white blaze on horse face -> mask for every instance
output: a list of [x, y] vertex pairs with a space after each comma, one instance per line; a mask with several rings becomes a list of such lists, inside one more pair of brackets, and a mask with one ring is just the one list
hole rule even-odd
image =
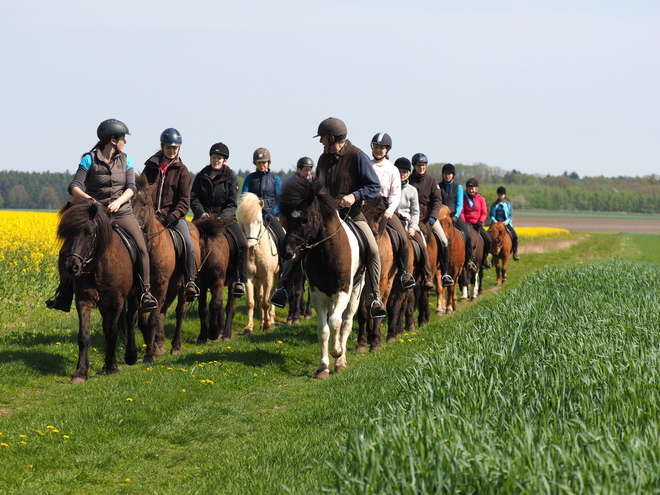
[[293, 212], [292, 210], [291, 217], [294, 218], [299, 218], [301, 214], [302, 213], [298, 210], [294, 210]]

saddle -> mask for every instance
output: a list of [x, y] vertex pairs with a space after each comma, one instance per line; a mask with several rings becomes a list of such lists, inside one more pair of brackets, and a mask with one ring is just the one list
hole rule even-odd
[[414, 257], [415, 260], [420, 260], [422, 259], [423, 251], [421, 250], [425, 249], [425, 247], [420, 245], [420, 244], [414, 236], [413, 238], [411, 238], [413, 247]]
[[117, 233], [126, 247], [129, 253], [129, 254], [134, 267], [141, 259], [140, 251], [137, 245], [135, 238], [126, 230], [117, 224], [113, 224], [113, 228]]
[[168, 230], [173, 242], [175, 250], [177, 260], [181, 261], [185, 264], [187, 260], [187, 254], [185, 246], [185, 241], [182, 235], [179, 231], [174, 228], [169, 227]]
[[356, 237], [358, 242], [359, 250], [359, 258], [362, 266], [366, 266], [368, 260], [369, 250], [368, 242], [366, 237], [362, 231], [350, 217], [346, 216], [345, 220], [344, 220], [346, 224], [351, 230]]
[[397, 253], [401, 247], [402, 242], [406, 242], [400, 236], [397, 230], [393, 227], [388, 224], [387, 223], [386, 228], [389, 233], [394, 253]]
[[229, 257], [230, 265], [235, 263], [239, 256], [240, 244], [233, 231], [229, 228], [224, 228], [224, 234], [228, 241], [230, 254]]

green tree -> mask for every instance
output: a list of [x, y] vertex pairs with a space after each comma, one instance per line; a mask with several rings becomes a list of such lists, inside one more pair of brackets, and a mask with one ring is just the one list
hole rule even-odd
[[13, 186], [9, 191], [8, 196], [8, 201], [9, 207], [16, 209], [24, 209], [29, 207], [30, 198], [26, 188], [21, 184]]
[[44, 186], [41, 190], [39, 197], [40, 207], [46, 209], [50, 210], [55, 209], [58, 204], [59, 200], [57, 193], [54, 188], [49, 186]]

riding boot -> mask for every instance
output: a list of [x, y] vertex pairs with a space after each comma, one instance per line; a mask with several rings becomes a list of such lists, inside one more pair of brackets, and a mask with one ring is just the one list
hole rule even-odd
[[433, 277], [433, 273], [430, 264], [428, 253], [424, 245], [421, 251], [421, 255], [423, 259], [422, 268], [423, 283], [422, 286], [423, 290], [428, 292], [434, 289]]
[[474, 258], [474, 251], [472, 243], [471, 236], [470, 232], [466, 232], [466, 253], [467, 259], [466, 268], [471, 271], [477, 271], [477, 269]]
[[54, 309], [66, 312], [70, 312], [71, 307], [74, 294], [73, 287], [73, 283], [70, 278], [66, 277], [61, 279], [60, 283], [53, 298], [46, 301], [46, 306], [50, 309]]
[[302, 257], [298, 256], [286, 261], [279, 279], [277, 287], [271, 296], [269, 302], [273, 305], [280, 308], [285, 308], [289, 299], [289, 293], [291, 290], [291, 283], [295, 279], [300, 267]]
[[198, 287], [195, 282], [196, 274], [196, 264], [195, 260], [194, 253], [189, 253], [186, 260], [186, 272], [188, 281], [185, 287], [186, 299], [189, 303], [200, 296], [200, 291]]
[[244, 296], [246, 288], [245, 283], [248, 278], [248, 270], [247, 261], [248, 255], [247, 244], [244, 246], [238, 245], [237, 252], [238, 257], [237, 276], [237, 281], [232, 286], [232, 292], [233, 296], [239, 298]]
[[150, 292], [150, 286], [144, 283], [142, 276], [139, 276], [138, 294], [139, 310], [140, 313], [147, 313], [156, 310], [158, 307], [158, 302], [155, 298]]
[[405, 289], [409, 289], [415, 286], [415, 281], [413, 276], [407, 271], [408, 259], [400, 249], [397, 254], [398, 274], [400, 278], [401, 286]]
[[449, 268], [449, 252], [448, 247], [443, 247], [441, 257], [442, 255], [442, 273], [443, 271], [442, 280], [442, 287], [448, 287], [454, 285], [454, 281], [452, 277], [448, 274]]
[[518, 250], [518, 239], [519, 238], [515, 237], [513, 238], [512, 239], [512, 244], [513, 258], [515, 261], [519, 261]]

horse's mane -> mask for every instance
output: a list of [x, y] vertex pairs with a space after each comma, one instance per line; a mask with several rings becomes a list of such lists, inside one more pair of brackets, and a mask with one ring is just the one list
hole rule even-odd
[[69, 238], [77, 236], [88, 223], [93, 222], [96, 227], [96, 257], [101, 257], [107, 249], [110, 244], [112, 233], [112, 227], [109, 215], [106, 208], [100, 205], [91, 199], [85, 198], [74, 198], [63, 205], [59, 212], [59, 224], [57, 230], [57, 238], [64, 242]]
[[262, 204], [258, 196], [247, 191], [246, 193], [242, 194], [238, 204], [237, 213], [237, 218], [239, 223], [250, 224], [261, 221]]
[[384, 231], [387, 222], [384, 219], [383, 215], [387, 208], [387, 206], [384, 196], [379, 195], [364, 201], [362, 207], [362, 211], [369, 225], [373, 225], [378, 222], [379, 224], [376, 230], [379, 235]]
[[438, 219], [436, 219], [441, 221], [446, 219], [450, 217], [451, 212], [448, 206], [443, 204], [439, 210]]
[[292, 180], [286, 182], [283, 188], [280, 203], [280, 211], [285, 216], [290, 216], [293, 211], [309, 207], [316, 199], [319, 207], [319, 211], [324, 219], [328, 219], [336, 215], [336, 206], [335, 201], [323, 187], [322, 181], [316, 179], [311, 182], [304, 178], [295, 176]]
[[200, 236], [200, 240], [206, 241], [214, 239], [223, 234], [226, 227], [227, 222], [224, 221], [216, 217], [210, 216], [205, 218], [194, 220], [193, 223], [197, 228]]

